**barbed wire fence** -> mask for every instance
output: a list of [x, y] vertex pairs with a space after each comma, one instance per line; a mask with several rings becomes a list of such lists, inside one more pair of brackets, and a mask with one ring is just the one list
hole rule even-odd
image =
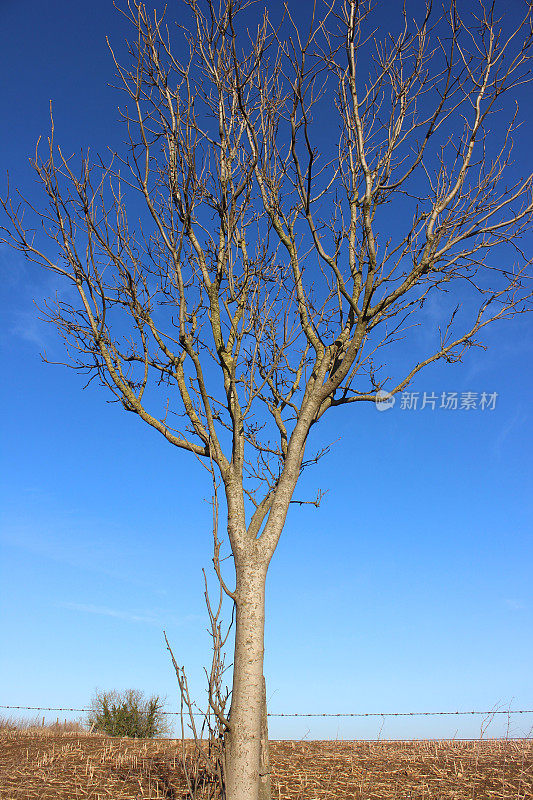
[[[533, 715], [533, 709], [501, 709], [496, 706], [489, 710], [421, 711], [387, 712], [342, 712], [334, 713], [312, 712], [269, 712], [267, 717], [274, 718], [374, 718], [383, 720], [378, 739], [371, 739], [366, 736], [358, 737], [370, 741], [387, 741], [381, 739], [382, 728], [387, 718], [423, 717], [473, 717], [478, 716], [483, 718], [482, 735], [477, 737], [459, 737], [455, 735], [451, 737], [400, 737], [414, 740], [418, 738], [436, 741], [440, 740], [445, 741], [449, 740], [468, 741], [482, 739], [487, 720], [491, 720], [498, 715], [506, 716], [508, 720], [507, 732], [504, 737], [494, 737], [512, 740], [521, 740], [530, 738], [531, 732], [526, 735], [511, 736], [509, 730], [509, 724], [512, 715]], [[81, 708], [71, 707], [43, 706], [0, 705], [0, 710], [15, 711], [60, 712], [89, 713], [92, 709], [88, 707]], [[163, 715], [179, 717], [182, 711], [161, 711]], [[205, 713], [200, 710], [192, 714], [201, 717], [205, 717]], [[158, 737], [173, 740], [177, 737]]]
[[[325, 713], [284, 713], [268, 712], [268, 717], [375, 717], [435, 716], [450, 716], [457, 715], [461, 716], [474, 715], [486, 716], [491, 715], [533, 714], [533, 710], [516, 710], [512, 709], [500, 710], [491, 709], [487, 711], [426, 711], [404, 712], [385, 712]], [[0, 709], [25, 710], [48, 711], [64, 711], [81, 713], [90, 712], [92, 708], [48, 707], [41, 707], [14, 705], [0, 705]], [[161, 713], [167, 715], [180, 715], [181, 711], [162, 711]], [[193, 712], [198, 716], [204, 716], [204, 712]]]

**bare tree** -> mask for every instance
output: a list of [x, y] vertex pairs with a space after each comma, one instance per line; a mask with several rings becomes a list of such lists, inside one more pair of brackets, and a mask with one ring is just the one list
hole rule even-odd
[[[235, 581], [219, 573], [224, 590], [236, 607], [235, 653], [227, 748], [227, 797], [231, 800], [255, 800], [259, 798], [265, 580], [301, 471], [321, 454], [305, 455], [309, 431], [330, 408], [400, 393], [424, 367], [437, 361], [458, 362], [470, 347], [479, 346], [485, 326], [524, 311], [530, 296], [520, 240], [532, 220], [531, 173], [518, 178], [510, 159], [519, 110], [511, 111], [507, 126], [500, 119], [529, 77], [532, 36], [531, 3], [516, 2], [510, 19], [499, 19], [493, 3], [482, 4], [463, 20], [454, 0], [437, 13], [429, 0], [424, 18], [413, 19], [402, 8], [383, 37], [370, 0], [328, 0], [324, 5], [310, 4], [308, 26], [297, 27], [290, 3], [277, 21], [245, 0], [184, 0], [179, 8], [189, 56], [178, 60], [173, 42], [176, 31], [137, 0], [130, 0], [124, 12], [133, 28], [129, 67], [114, 59], [127, 102], [123, 114], [130, 147], [106, 164], [83, 157], [78, 166], [55, 145], [53, 127], [45, 157], [36, 152], [34, 166], [48, 197], [48, 210], [37, 212], [55, 251], [27, 228], [21, 207], [6, 198], [8, 239], [30, 259], [60, 275], [72, 289], [46, 312], [66, 342], [70, 365], [99, 381], [118, 401], [176, 446], [214, 467], [224, 488]], [[435, 294], [449, 311], [445, 322], [423, 340], [411, 335], [424, 302]], [[388, 348], [401, 339], [409, 343], [410, 365], [401, 373]], [[139, 227], [133, 228], [131, 207], [137, 195], [145, 203]]]

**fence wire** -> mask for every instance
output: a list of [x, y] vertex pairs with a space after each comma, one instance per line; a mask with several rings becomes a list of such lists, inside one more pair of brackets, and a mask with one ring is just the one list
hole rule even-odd
[[[268, 717], [311, 717], [318, 718], [328, 717], [332, 718], [343, 717], [361, 718], [366, 717], [395, 717], [418, 716], [469, 716], [474, 715], [487, 716], [492, 715], [533, 714], [533, 710], [496, 710], [492, 709], [487, 711], [425, 711], [403, 712], [372, 712], [340, 713], [276, 713], [268, 712]], [[45, 707], [40, 707], [16, 705], [0, 705], [0, 709], [51, 711], [67, 711], [80, 713], [91, 712], [91, 708]], [[181, 715], [182, 711], [162, 711], [161, 713], [168, 715]], [[204, 712], [193, 712], [197, 716], [205, 716]]]

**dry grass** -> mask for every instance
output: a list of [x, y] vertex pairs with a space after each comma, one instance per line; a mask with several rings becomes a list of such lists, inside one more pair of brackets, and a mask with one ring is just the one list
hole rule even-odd
[[[489, 740], [473, 742], [389, 742], [332, 742], [271, 742], [274, 800], [445, 800], [533, 800], [533, 744], [527, 740]], [[120, 800], [179, 799], [186, 795], [180, 761], [180, 743], [166, 740], [112, 739], [99, 735], [80, 732], [58, 734], [48, 729], [4, 730], [0, 734], [0, 800], [102, 800], [109, 798]]]
[[55, 734], [77, 732], [83, 732], [85, 729], [84, 723], [66, 719], [62, 721], [58, 719], [54, 722], [45, 723], [44, 718], [36, 717], [30, 719], [26, 718], [21, 718], [0, 716], [0, 732], [15, 731], [30, 731], [39, 732], [43, 734]]

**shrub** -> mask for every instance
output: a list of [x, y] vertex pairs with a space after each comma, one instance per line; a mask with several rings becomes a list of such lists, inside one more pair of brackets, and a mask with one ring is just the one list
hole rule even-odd
[[102, 692], [97, 690], [91, 702], [91, 709], [88, 715], [88, 724], [96, 731], [115, 737], [152, 738], [167, 733], [167, 724], [163, 712], [164, 701], [160, 697], [155, 695], [145, 701], [143, 692], [131, 689], [123, 692], [112, 691]]

